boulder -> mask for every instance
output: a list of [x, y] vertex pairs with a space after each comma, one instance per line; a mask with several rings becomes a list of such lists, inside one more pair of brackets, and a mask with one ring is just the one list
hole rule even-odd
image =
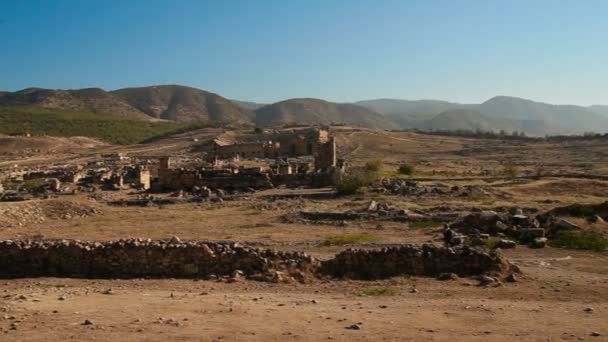
[[503, 240], [498, 241], [497, 245], [496, 243], [496, 248], [507, 249], [515, 248], [516, 246], [516, 242], [511, 240], [501, 239]]
[[529, 247], [534, 248], [543, 248], [545, 247], [547, 242], [547, 238], [543, 237], [539, 237], [541, 238], [536, 238], [530, 242]]

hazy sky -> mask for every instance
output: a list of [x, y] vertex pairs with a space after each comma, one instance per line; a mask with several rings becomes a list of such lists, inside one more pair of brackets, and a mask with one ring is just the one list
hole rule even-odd
[[106, 89], [157, 84], [184, 84], [212, 91], [231, 98], [268, 102], [294, 97], [317, 97], [337, 101], [349, 101], [382, 97], [414, 99], [428, 98], [467, 102], [480, 102], [496, 95], [512, 95], [546, 102], [581, 104], [608, 103], [608, 1], [512, 0], [446, 1], [370, 0], [216, 0], [212, 1], [198, 0], [72, 0], [0, 0], [0, 90], [16, 90], [33, 86], [53, 88], [101, 87]]

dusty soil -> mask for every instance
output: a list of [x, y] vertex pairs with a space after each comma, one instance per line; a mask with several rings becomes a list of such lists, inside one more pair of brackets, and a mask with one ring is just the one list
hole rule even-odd
[[[424, 278], [398, 278], [376, 282], [344, 281], [318, 281], [312, 284], [270, 284], [247, 281], [229, 284], [211, 281], [179, 280], [121, 280], [27, 279], [3, 281], [0, 286], [2, 292], [0, 325], [4, 340], [134, 340], [158, 341], [165, 340], [228, 341], [317, 341], [321, 340], [390, 341], [446, 340], [459, 341], [536, 341], [577, 340], [606, 341], [608, 337], [608, 259], [606, 255], [550, 249], [540, 250], [522, 248], [509, 252], [510, 258], [522, 268], [523, 274], [516, 282], [488, 288], [474, 286], [476, 282], [469, 279], [446, 281]], [[356, 323], [360, 330], [346, 329]]]
[[[559, 341], [608, 341], [608, 253], [547, 248], [536, 250], [521, 246], [504, 254], [523, 271], [516, 282], [493, 287], [479, 287], [474, 279], [443, 280], [404, 277], [372, 282], [328, 280], [317, 280], [309, 284], [272, 284], [250, 281], [231, 283], [211, 281], [163, 279], [106, 280], [92, 279], [0, 279], [0, 340], [53, 340], [149, 341], [172, 340], [214, 341], [314, 341], [324, 340], [385, 341]], [[438, 225], [416, 229], [399, 222], [353, 221], [338, 225], [327, 223], [284, 223], [284, 215], [301, 210], [340, 211], [365, 207], [372, 199], [403, 209], [442, 212], [465, 212], [475, 208], [489, 209], [518, 207], [540, 212], [571, 203], [598, 203], [608, 200], [608, 181], [600, 178], [548, 177], [517, 179], [503, 177], [502, 170], [512, 164], [522, 173], [582, 173], [608, 176], [608, 142], [527, 143], [363, 130], [344, 128], [336, 132], [341, 155], [356, 166], [377, 158], [385, 160], [387, 175], [403, 162], [415, 164], [421, 187], [442, 188], [473, 186], [480, 190], [469, 196], [433, 192], [403, 196], [375, 193], [339, 198], [307, 198], [330, 190], [301, 190], [275, 189], [219, 203], [186, 203], [149, 207], [124, 207], [108, 205], [111, 200], [136, 198], [131, 191], [87, 193], [59, 196], [52, 199], [10, 203], [0, 202], [0, 239], [47, 237], [98, 240], [138, 237], [164, 239], [176, 235], [183, 239], [234, 240], [277, 249], [304, 250], [320, 258], [347, 247], [374, 247], [397, 243], [436, 242]], [[125, 152], [135, 156], [151, 157], [168, 153], [197, 156], [203, 143], [221, 131], [208, 129], [132, 146], [115, 146], [78, 141], [49, 155], [55, 141], [49, 137], [48, 147], [36, 137], [36, 149], [14, 154], [9, 149], [0, 154], [0, 168], [16, 164], [28, 166], [81, 163], [107, 153]], [[322, 243], [329, 237], [364, 232], [371, 240], [357, 245], [326, 246]], [[608, 232], [608, 224], [571, 219], [585, 228]], [[23, 150], [29, 145], [20, 138], [18, 145]], [[346, 329], [355, 324], [361, 329]]]

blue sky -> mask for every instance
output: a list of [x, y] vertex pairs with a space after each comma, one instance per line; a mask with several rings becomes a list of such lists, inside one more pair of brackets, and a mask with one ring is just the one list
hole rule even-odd
[[608, 0], [567, 1], [553, 0], [470, 0], [393, 0], [216, 0], [104, 0], [0, 0], [0, 90], [16, 90], [33, 86], [53, 88], [101, 87], [106, 89], [157, 84], [184, 84], [212, 91], [231, 98], [264, 102], [271, 102], [293, 97], [315, 97], [342, 102], [383, 97], [413, 99], [442, 99], [463, 102], [480, 102], [496, 95], [512, 95], [551, 103], [608, 104]]

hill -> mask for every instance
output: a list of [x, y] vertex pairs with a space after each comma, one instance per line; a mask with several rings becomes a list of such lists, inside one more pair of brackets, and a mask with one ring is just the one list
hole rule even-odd
[[505, 130], [503, 131], [511, 132], [520, 128], [514, 123], [507, 120], [490, 118], [476, 111], [463, 109], [456, 109], [454, 110], [449, 110], [439, 114], [430, 119], [419, 122], [416, 127], [421, 129], [444, 130], [452, 131], [459, 130], [467, 130], [496, 131]]
[[201, 121], [243, 124], [250, 124], [253, 118], [252, 113], [240, 107], [231, 101], [216, 94], [190, 87], [175, 85], [162, 85], [145, 87], [120, 89], [112, 92], [131, 106], [151, 117], [161, 119], [183, 122]]
[[251, 124], [253, 120], [253, 114], [219, 95], [195, 88], [173, 85], [162, 85], [136, 88], [127, 88], [109, 92], [99, 88], [89, 88], [73, 90], [59, 90], [36, 88], [30, 88], [15, 92], [8, 92], [0, 93], [0, 106], [34, 106], [42, 108], [63, 110], [72, 112], [77, 111], [107, 115], [119, 115], [127, 118], [143, 120], [160, 119], [182, 122], [192, 122], [196, 121], [247, 124]]
[[135, 119], [147, 119], [148, 117], [141, 111], [131, 106], [122, 99], [99, 88], [89, 88], [74, 90], [59, 90], [36, 88], [29, 88], [15, 92], [0, 94], [0, 106], [18, 106], [25, 105], [34, 106], [51, 109], [58, 109], [70, 111], [83, 111], [93, 113], [108, 115], [118, 115]]
[[61, 110], [27, 106], [18, 106], [16, 107], [0, 107], [0, 134], [11, 135], [20, 135], [31, 134], [35, 136], [73, 137], [80, 136], [96, 138], [107, 142], [119, 144], [132, 144], [142, 142], [151, 138], [200, 128], [204, 125], [198, 123], [194, 124], [170, 122], [154, 122], [132, 119], [118, 116], [81, 112], [72, 112]]
[[[479, 111], [483, 114], [490, 117], [511, 119], [528, 121], [529, 120], [544, 123], [543, 131], [547, 134], [563, 134], [582, 133], [588, 131], [608, 131], [608, 118], [594, 112], [588, 108], [571, 105], [555, 105], [532, 101], [515, 97], [497, 96], [479, 105]], [[526, 130], [527, 126], [522, 128]]]
[[289, 124], [318, 125], [337, 124], [358, 125], [370, 128], [390, 129], [399, 127], [396, 124], [384, 116], [365, 107], [352, 104], [342, 104], [334, 103], [318, 99], [306, 98], [292, 99], [264, 106], [255, 111], [256, 117], [256, 124], [260, 126], [283, 125]]
[[253, 111], [266, 105], [267, 104], [258, 103], [249, 101], [231, 100], [229, 101], [231, 101], [240, 107], [244, 109], [249, 111]]
[[[599, 106], [585, 107], [569, 105], [553, 105], [514, 97], [498, 96], [480, 104], [462, 104], [443, 101], [429, 100], [415, 101], [388, 99], [382, 99], [362, 101], [356, 103], [384, 114], [403, 128], [427, 126], [433, 123], [429, 120], [440, 113], [457, 110], [475, 111], [483, 115], [485, 119], [480, 125], [488, 124], [487, 119], [498, 119], [506, 126], [500, 126], [499, 129], [509, 130], [514, 124], [517, 130], [522, 130], [532, 135], [583, 133], [589, 131], [603, 132], [608, 131], [608, 106]], [[439, 119], [435, 122], [445, 122], [445, 117]], [[453, 120], [456, 114], [451, 114], [449, 119]]]
[[594, 105], [587, 108], [595, 113], [597, 113], [608, 117], [608, 105]]

